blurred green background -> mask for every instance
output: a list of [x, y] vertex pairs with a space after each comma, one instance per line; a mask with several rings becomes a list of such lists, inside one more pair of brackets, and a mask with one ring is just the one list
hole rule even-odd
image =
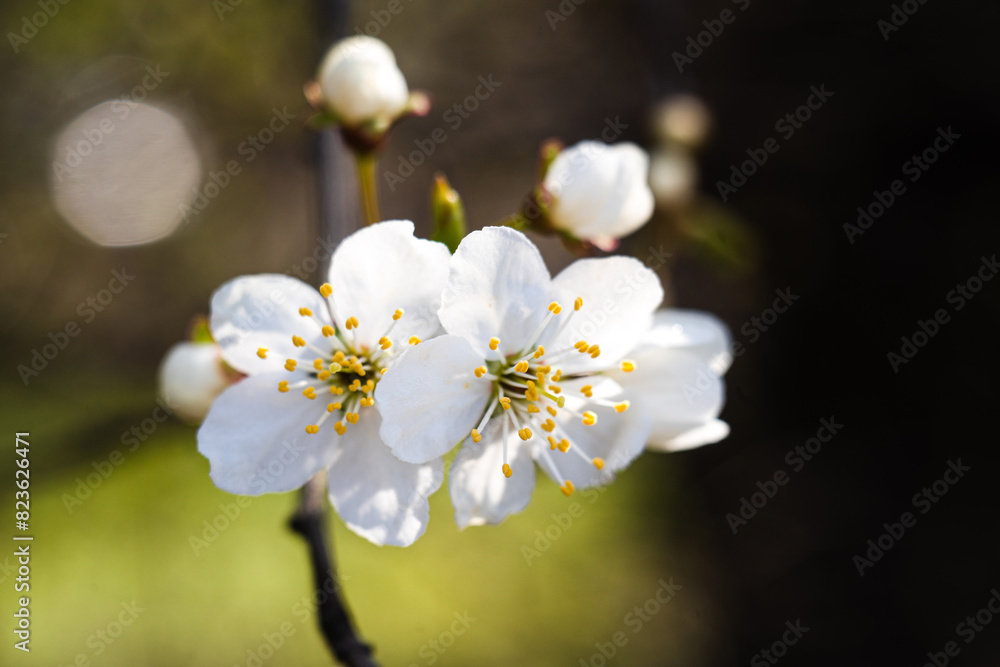
[[[311, 615], [301, 612], [311, 589], [305, 546], [285, 528], [295, 494], [256, 498], [231, 521], [220, 518], [236, 499], [212, 487], [191, 426], [163, 423], [132, 452], [124, 434], [153, 415], [156, 367], [168, 346], [184, 337], [192, 318], [206, 311], [212, 290], [233, 275], [287, 271], [312, 254], [320, 234], [314, 173], [315, 141], [303, 127], [309, 112], [301, 92], [325, 46], [322, 14], [310, 5], [264, 2], [75, 0], [65, 5], [16, 52], [0, 48], [0, 83], [3, 87], [0, 246], [1, 422], [8, 431], [30, 431], [32, 466], [32, 652], [26, 656], [4, 641], [0, 662], [13, 665], [251, 665], [266, 635], [290, 623], [294, 632], [264, 665], [319, 665], [332, 663]], [[648, 455], [605, 493], [564, 498], [555, 485], [541, 479], [530, 509], [498, 526], [457, 531], [445, 491], [433, 497], [430, 530], [412, 549], [376, 548], [332, 520], [336, 555], [360, 630], [385, 665], [603, 665], [597, 646], [624, 630], [629, 640], [615, 659], [621, 665], [707, 664], [718, 614], [710, 600], [714, 573], [693, 547], [670, 537], [671, 507], [684, 504], [697, 516], [697, 501], [678, 496], [670, 458]], [[401, 124], [383, 158], [383, 172], [443, 123], [442, 112], [474, 91], [480, 76], [492, 75], [502, 86], [402, 186], [382, 192], [383, 218], [411, 217], [425, 236], [430, 228], [427, 196], [435, 169], [444, 171], [464, 197], [472, 226], [486, 225], [510, 214], [533, 185], [537, 145], [551, 135], [573, 142], [598, 135], [610, 118], [628, 125], [622, 138], [649, 142], [645, 116], [659, 91], [640, 83], [649, 75], [629, 34], [628, 4], [596, 0], [553, 30], [546, 15], [551, 3], [491, 1], [438, 3], [404, 0], [404, 11], [385, 26], [369, 27], [386, 3], [354, 2], [348, 24], [387, 40], [411, 86], [431, 92], [437, 105], [429, 117]], [[98, 102], [128, 94], [149, 65], [168, 73], [146, 100], [177, 115], [195, 140], [204, 172], [221, 170], [244, 140], [266, 125], [274, 108], [286, 108], [297, 117], [207, 208], [169, 238], [141, 247], [98, 247], [68, 228], [53, 208], [49, 185], [54, 137], [73, 117]], [[705, 271], [695, 254], [667, 287], [690, 305], [722, 311], [748, 301], [755, 283], [737, 270]], [[24, 382], [17, 369], [72, 320], [83, 330], [40, 373]], [[91, 321], [80, 308], [122, 267], [136, 278]], [[676, 232], [661, 219], [624, 247], [644, 259], [650, 248], [676, 248]], [[639, 626], [625, 619], [671, 579], [684, 587], [675, 600]], [[20, 0], [0, 8], [0, 27], [17, 32], [39, 6]], [[442, 653], [432, 647], [464, 612], [477, 620]], [[107, 468], [117, 449], [125, 460], [86, 497], [79, 480]], [[116, 633], [122, 604], [143, 609], [121, 635], [106, 644], [99, 631]], [[13, 607], [10, 557], [0, 556], [4, 611]], [[539, 238], [554, 273], [571, 258], [553, 241]], [[204, 549], [191, 547], [213, 521], [230, 524]], [[573, 501], [584, 509], [564, 531], [558, 524]], [[522, 548], [545, 548], [544, 532], [558, 537], [529, 563]], [[0, 474], [12, 478], [12, 457], [3, 456]]]

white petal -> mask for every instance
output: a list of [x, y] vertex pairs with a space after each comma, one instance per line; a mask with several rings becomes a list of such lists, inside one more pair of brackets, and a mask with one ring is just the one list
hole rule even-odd
[[[322, 350], [331, 349], [321, 334], [320, 326], [311, 318], [299, 314], [300, 307], [307, 307], [324, 322], [329, 321], [326, 305], [318, 291], [295, 278], [278, 274], [265, 274], [237, 278], [222, 285], [213, 295], [211, 302], [211, 330], [222, 351], [223, 358], [234, 368], [246, 374], [280, 371], [288, 358], [311, 362], [318, 354], [306, 347], [294, 347], [291, 336], [297, 335]], [[261, 359], [256, 352], [262, 347], [268, 350], [266, 359]]]
[[610, 372], [610, 376], [622, 385], [628, 398], [636, 402], [641, 401], [653, 413], [654, 430], [670, 427], [663, 425], [701, 423], [716, 417], [722, 409], [724, 398], [724, 382], [697, 354], [680, 349], [648, 348], [635, 356], [636, 370], [630, 373]]
[[726, 422], [716, 419], [701, 424], [691, 425], [687, 428], [677, 425], [674, 433], [662, 431], [649, 441], [647, 446], [649, 450], [674, 452], [695, 448], [703, 445], [712, 444], [720, 441], [729, 435], [730, 429]]
[[507, 479], [503, 473], [503, 451], [501, 429], [492, 428], [481, 443], [467, 443], [459, 452], [450, 468], [449, 490], [455, 510], [455, 520], [460, 529], [472, 525], [497, 524], [512, 514], [522, 511], [530, 501], [535, 481], [534, 467], [528, 448], [512, 430], [508, 436], [508, 462], [512, 470], [512, 476]]
[[423, 463], [441, 457], [470, 434], [481, 418], [492, 389], [489, 379], [475, 377], [473, 370], [484, 362], [465, 340], [456, 336], [441, 336], [408, 348], [376, 385], [375, 396], [383, 421], [380, 432], [383, 440], [399, 459], [412, 463]]
[[215, 401], [197, 435], [198, 449], [211, 463], [211, 479], [219, 488], [232, 493], [257, 496], [265, 493], [289, 491], [300, 487], [320, 470], [328, 466], [337, 446], [333, 429], [328, 424], [313, 436], [305, 432], [305, 426], [316, 422], [325, 411], [325, 405], [318, 400], [309, 400], [296, 391], [281, 393], [277, 390], [278, 382], [288, 378], [289, 374], [268, 373], [247, 377], [224, 391]]
[[391, 338], [398, 345], [404, 345], [412, 335], [428, 339], [441, 329], [435, 312], [440, 304], [440, 294], [447, 278], [450, 255], [444, 244], [413, 237], [414, 224], [410, 221], [396, 220], [375, 224], [351, 234], [339, 245], [333, 254], [329, 276], [337, 316], [343, 320], [353, 316], [359, 320], [358, 341], [373, 348], [393, 321], [393, 313], [400, 308], [406, 311], [393, 330]]
[[219, 346], [211, 343], [180, 342], [174, 345], [168, 352], [161, 365], [159, 373], [159, 393], [164, 400], [181, 418], [196, 422], [202, 421], [207, 414], [215, 398], [239, 376], [232, 377], [223, 369]]
[[642, 339], [641, 344], [664, 348], [683, 348], [697, 354], [718, 374], [723, 375], [732, 363], [732, 347], [730, 334], [727, 326], [715, 316], [701, 311], [671, 308], [658, 311], [655, 315], [653, 326]]
[[447, 332], [465, 338], [483, 358], [497, 358], [488, 348], [490, 337], [500, 337], [502, 352], [513, 355], [528, 346], [529, 339], [544, 319], [551, 296], [550, 275], [536, 246], [521, 233], [505, 227], [489, 227], [472, 233], [463, 239], [452, 258], [450, 275], [442, 295], [443, 304], [439, 312], [441, 323]]
[[[567, 399], [567, 405], [578, 411], [589, 410], [597, 414], [597, 423], [586, 427], [579, 418], [562, 412], [556, 422], [571, 444], [571, 451], [551, 450], [544, 436], [535, 443], [536, 459], [552, 480], [561, 486], [567, 478], [578, 488], [609, 483], [613, 478], [613, 473], [624, 469], [643, 452], [650, 432], [651, 422], [650, 415], [645, 411], [636, 409], [634, 405], [622, 413], [618, 413], [611, 407], [585, 405]], [[599, 471], [591, 461], [594, 457], [604, 459], [605, 466]], [[558, 472], [544, 462], [543, 448], [554, 463]], [[536, 430], [535, 437], [547, 435], [544, 431]], [[585, 453], [588, 460], [584, 460], [578, 453]], [[576, 453], [572, 451], [574, 447], [578, 449]]]
[[602, 353], [595, 359], [586, 354], [574, 353], [565, 359], [553, 363], [565, 371], [604, 368], [614, 364], [634, 348], [653, 322], [653, 313], [663, 298], [663, 292], [658, 276], [635, 258], [617, 257], [577, 260], [561, 272], [553, 281], [553, 288], [563, 308], [562, 314], [554, 319], [568, 318], [572, 312], [575, 298], [582, 297], [583, 303], [581, 310], [572, 315], [572, 319], [558, 339], [545, 344], [548, 354], [571, 347], [578, 341], [584, 340], [593, 345], [598, 344]]
[[438, 459], [428, 464], [420, 465], [405, 463], [394, 457], [378, 435], [380, 420], [377, 410], [363, 409], [358, 424], [350, 425], [328, 470], [330, 500], [337, 512], [352, 531], [379, 545], [409, 546], [424, 533], [429, 519], [428, 497], [439, 488], [444, 476], [442, 460]]

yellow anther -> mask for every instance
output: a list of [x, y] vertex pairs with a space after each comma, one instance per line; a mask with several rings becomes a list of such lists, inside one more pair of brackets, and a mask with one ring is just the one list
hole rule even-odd
[[345, 361], [345, 356], [343, 352], [341, 351], [337, 351], [334, 355], [332, 359], [333, 362], [341, 362]]
[[328, 379], [332, 374], [328, 370], [324, 370], [319, 373], [318, 372], [317, 378], [320, 380], [324, 381]]
[[297, 361], [293, 359], [287, 359], [285, 365], [286, 370], [291, 371], [296, 371]]
[[592, 461], [593, 465], [599, 470], [602, 470], [605, 464], [605, 461], [601, 458], [593, 458]]
[[539, 413], [540, 409], [536, 406], [532, 404], [528, 405], [527, 410], [530, 413]]
[[557, 449], [558, 443], [554, 437], [550, 435], [547, 439], [550, 445], [550, 449], [553, 450]]
[[393, 317], [393, 321], [397, 321], [403, 316], [404, 312], [402, 309], [398, 309], [394, 312]]
[[314, 314], [313, 313], [309, 308], [305, 307], [301, 307], [299, 310], [299, 314], [304, 317], [312, 316]]
[[558, 385], [549, 385], [549, 390], [556, 394], [560, 394], [562, 390]]
[[588, 398], [592, 396], [592, 385], [588, 384], [580, 388], [581, 393]]
[[486, 373], [488, 369], [484, 366], [480, 366], [474, 369], [474, 373], [477, 378], [482, 378]]
[[630, 406], [630, 402], [627, 400], [614, 404], [615, 412], [621, 413], [627, 410]]
[[328, 369], [330, 373], [339, 373], [343, 368], [338, 362], [333, 362], [329, 364]]
[[548, 374], [551, 370], [551, 366], [547, 365], [540, 365], [538, 366], [537, 367], [537, 371], [542, 373], [544, 374]]
[[547, 432], [552, 432], [555, 427], [555, 422], [551, 419], [546, 419], [546, 421], [541, 424], [541, 428]]
[[292, 335], [292, 340], [293, 344], [297, 347], [303, 347], [307, 344], [304, 339], [296, 335]]
[[510, 409], [510, 398], [508, 397], [502, 397], [498, 400], [503, 409], [506, 410]]
[[575, 488], [573, 484], [570, 480], [566, 480], [564, 485], [560, 487], [560, 489], [564, 495], [569, 496], [574, 492]]
[[519, 437], [524, 441], [528, 440], [533, 436], [532, 431], [527, 427], [525, 427], [518, 431]]
[[318, 425], [307, 425], [305, 428], [306, 433], [309, 434], [316, 434], [318, 431]]
[[583, 303], [583, 299], [581, 297], [577, 297], [574, 302], [574, 310], [579, 311], [582, 307]]
[[532, 389], [526, 391], [525, 396], [526, 400], [531, 401], [535, 401], [539, 400], [539, 396], [536, 390]]
[[472, 439], [474, 443], [478, 443], [482, 441], [482, 436], [478, 431], [477, 429], [472, 429], [471, 434]]
[[585, 351], [588, 349], [589, 345], [585, 340], [581, 340], [574, 344], [574, 348], [580, 351]]
[[327, 407], [327, 411], [331, 413], [342, 408], [342, 404], [338, 402], [330, 402]]
[[582, 424], [589, 426], [596, 424], [597, 420], [597, 415], [590, 411], [585, 411], [583, 414]]
[[354, 372], [361, 376], [365, 376], [367, 374], [365, 370], [360, 364], [356, 364], [352, 369]]
[[620, 367], [623, 372], [630, 372], [634, 371], [636, 367], [634, 361], [630, 360], [623, 360]]
[[500, 343], [500, 339], [496, 337], [491, 337], [489, 341], [489, 348], [494, 351], [497, 350]]
[[341, 422], [339, 421], [335, 423], [334, 428], [338, 435], [343, 435], [346, 431], [346, 426]]
[[313, 363], [313, 367], [318, 371], [323, 369], [324, 363], [323, 359], [321, 358], [316, 358]]
[[375, 382], [370, 379], [365, 383], [364, 387], [364, 391], [369, 392], [369, 393], [373, 391], [374, 391], [375, 386]]
[[332, 286], [328, 283], [324, 283], [320, 288], [320, 292], [324, 298], [328, 298], [332, 294], [333, 290]]
[[559, 443], [557, 447], [561, 452], [566, 453], [570, 448], [570, 442], [566, 439], [562, 439]]
[[352, 316], [353, 317], [349, 317], [345, 323], [346, 328], [349, 330], [355, 329], [360, 325], [356, 317]]
[[316, 399], [315, 388], [310, 386], [303, 390], [303, 395], [310, 399]]
[[361, 385], [360, 379], [355, 378], [355, 380], [349, 385], [348, 389], [351, 391], [357, 391], [360, 389]]
[[536, 388], [536, 384], [535, 382], [531, 380], [527, 380], [526, 383], [528, 390], [532, 390]]
[[598, 345], [593, 345], [589, 351], [590, 356], [595, 359], [600, 356], [601, 351]]
[[525, 373], [529, 369], [529, 365], [526, 360], [522, 360], [515, 365], [515, 371], [521, 373]]
[[379, 339], [379, 343], [380, 347], [384, 350], [388, 349], [392, 346], [392, 342], [386, 337], [384, 336]]
[[321, 330], [323, 335], [326, 337], [331, 337], [335, 335], [335, 329], [330, 325], [324, 325]]
[[546, 406], [546, 410], [550, 415], [555, 416], [557, 415], [557, 410], [551, 406]]
[[360, 404], [364, 407], [370, 407], [372, 406], [374, 402], [374, 398], [372, 397], [366, 397], [362, 399], [361, 398]]
[[359, 413], [349, 412], [345, 416], [347, 421], [351, 424], [356, 424], [359, 419]]
[[543, 372], [539, 371], [536, 374], [536, 378], [539, 384], [540, 384], [544, 385], [546, 376]]
[[280, 392], [284, 393], [289, 391], [288, 381], [283, 381], [279, 382], [278, 387], [279, 392]]
[[503, 475], [504, 473], [505, 477], [510, 478], [512, 474], [512, 470], [508, 463], [504, 463], [502, 467]]
[[409, 340], [408, 339], [408, 344], [412, 345], [416, 345], [422, 342], [420, 338], [416, 336], [411, 336]]
[[341, 387], [335, 385], [331, 385], [329, 389], [330, 393], [336, 395], [341, 395], [344, 393], [344, 389]]
[[268, 349], [263, 347], [259, 347], [257, 352], [257, 356], [262, 359], [265, 359]]
[[562, 374], [562, 369], [558, 369], [551, 379], [553, 382], [557, 382], [561, 380]]
[[548, 305], [548, 310], [557, 316], [561, 311], [561, 305], [557, 302], [553, 301]]

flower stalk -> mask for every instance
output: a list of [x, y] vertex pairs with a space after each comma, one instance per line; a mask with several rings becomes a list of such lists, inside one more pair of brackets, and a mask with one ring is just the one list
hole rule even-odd
[[379, 209], [377, 186], [377, 157], [374, 152], [360, 153], [355, 152], [360, 191], [366, 225], [371, 225], [381, 220]]

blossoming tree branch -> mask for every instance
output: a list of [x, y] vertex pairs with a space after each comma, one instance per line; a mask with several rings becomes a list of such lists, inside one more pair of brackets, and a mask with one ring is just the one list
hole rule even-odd
[[[605, 255], [654, 215], [647, 153], [634, 144], [586, 141], [565, 149], [555, 141], [542, 146], [540, 179], [523, 207], [501, 223], [468, 233], [461, 198], [440, 175], [432, 186], [433, 238], [418, 239], [409, 220], [379, 221], [375, 164], [393, 126], [407, 117], [427, 114], [429, 97], [410, 91], [389, 47], [373, 37], [357, 36], [335, 43], [305, 91], [317, 111], [310, 124], [319, 131], [338, 130], [355, 155], [366, 225], [338, 244], [324, 282], [315, 287], [285, 275], [245, 275], [224, 284], [212, 295], [208, 322], [167, 356], [161, 374], [161, 391], [187, 420], [199, 422], [198, 449], [209, 461], [212, 482], [229, 493], [255, 496], [307, 488], [303, 503], [320, 512], [324, 495], [350, 530], [377, 545], [410, 546], [423, 535], [430, 519], [428, 500], [445, 479], [445, 456], [458, 449], [449, 466], [448, 491], [459, 527], [496, 524], [529, 505], [539, 468], [550, 481], [540, 491], [572, 495], [575, 490], [606, 484], [648, 450], [667, 452], [718, 442], [729, 434], [719, 417], [731, 341], [724, 325], [706, 313], [660, 307], [665, 295], [657, 275], [633, 257]], [[371, 648], [355, 636], [346, 608], [336, 595], [320, 624], [338, 660], [346, 664], [372, 664]], [[570, 251], [582, 256], [553, 278], [527, 232], [558, 235]], [[323, 539], [310, 539], [318, 581], [334, 577]]]

